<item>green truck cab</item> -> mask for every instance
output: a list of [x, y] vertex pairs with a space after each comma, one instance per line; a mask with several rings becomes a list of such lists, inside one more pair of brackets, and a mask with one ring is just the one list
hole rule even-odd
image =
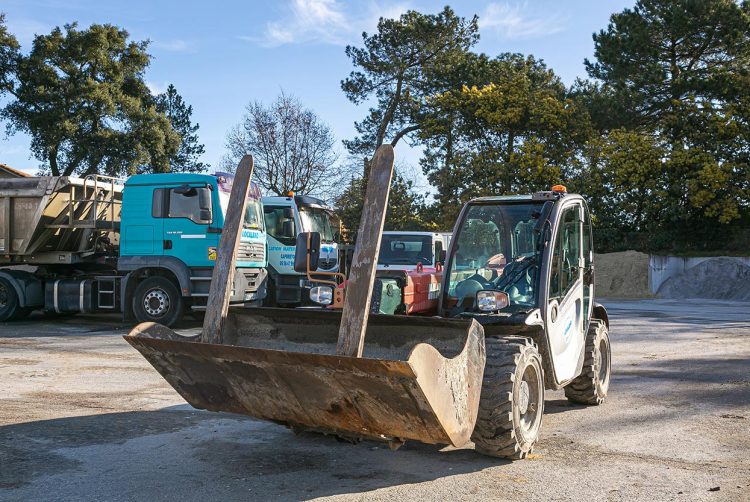
[[[128, 179], [123, 194], [120, 252], [117, 270], [128, 273], [123, 280], [123, 311], [142, 321], [158, 321], [166, 324], [180, 316], [185, 308], [196, 310], [205, 309], [209, 288], [233, 177], [226, 172], [214, 175], [169, 173], [137, 175]], [[259, 188], [253, 184], [250, 191], [237, 259], [231, 301], [237, 303], [260, 303], [265, 297], [266, 265], [266, 236]]]

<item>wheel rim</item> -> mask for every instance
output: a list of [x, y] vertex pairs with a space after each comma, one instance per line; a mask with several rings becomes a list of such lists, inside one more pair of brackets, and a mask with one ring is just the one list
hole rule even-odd
[[525, 438], [532, 439], [536, 437], [536, 431], [539, 426], [541, 416], [543, 391], [541, 387], [541, 380], [538, 372], [536, 368], [533, 364], [529, 364], [525, 369], [522, 379], [518, 387], [517, 401], [520, 421], [520, 429]]
[[5, 284], [1, 283], [0, 284], [0, 309], [4, 309], [8, 307], [10, 297], [8, 289]]
[[161, 317], [168, 312], [170, 305], [169, 296], [162, 288], [153, 288], [148, 291], [144, 297], [143, 304], [145, 312], [152, 317]]
[[607, 341], [604, 339], [600, 339], [595, 355], [595, 364], [598, 366], [597, 375], [599, 382], [602, 386], [606, 386], [608, 381], [610, 360], [609, 355], [609, 349]]

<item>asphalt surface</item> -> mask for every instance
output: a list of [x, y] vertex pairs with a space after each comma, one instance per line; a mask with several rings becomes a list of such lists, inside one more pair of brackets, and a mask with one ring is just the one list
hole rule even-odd
[[[380, 443], [345, 444], [325, 436], [307, 433], [297, 436], [284, 427], [237, 416], [191, 409], [121, 337], [128, 330], [113, 317], [33, 318], [20, 323], [0, 324], [0, 500], [291, 500], [329, 498], [337, 500], [721, 500], [750, 500], [750, 303], [648, 300], [609, 302], [614, 371], [608, 401], [596, 408], [568, 404], [562, 392], [548, 392], [541, 440], [530, 459], [513, 463], [476, 455], [471, 446], [459, 450], [410, 442], [395, 453]], [[183, 332], [197, 332], [197, 326], [185, 325]]]

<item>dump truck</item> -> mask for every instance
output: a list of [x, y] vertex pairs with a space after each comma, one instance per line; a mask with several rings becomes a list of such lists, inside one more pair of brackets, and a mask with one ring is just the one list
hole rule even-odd
[[[96, 175], [83, 177], [35, 177], [0, 180], [0, 322], [21, 319], [35, 309], [51, 314], [122, 312], [127, 319], [175, 324], [186, 310], [201, 311], [205, 306], [233, 175], [225, 173], [215, 175], [170, 173], [137, 175], [126, 180]], [[266, 243], [260, 193], [255, 186], [250, 192], [235, 269], [230, 279], [235, 287], [233, 302], [260, 302], [265, 294]]]
[[[194, 408], [239, 413], [285, 425], [295, 431], [312, 430], [351, 440], [366, 439], [385, 441], [394, 449], [410, 439], [432, 444], [450, 444], [460, 448], [472, 440], [478, 453], [520, 460], [528, 455], [538, 440], [544, 408], [544, 389], [564, 389], [569, 400], [589, 405], [601, 404], [608, 392], [611, 364], [607, 310], [594, 301], [592, 222], [584, 199], [555, 186], [551, 191], [522, 196], [479, 198], [466, 203], [455, 225], [443, 275], [438, 316], [428, 317], [371, 314], [369, 309], [393, 167], [393, 148], [387, 145], [379, 148], [373, 159], [354, 255], [341, 310], [228, 309], [225, 291], [212, 289], [212, 319], [204, 323], [202, 334], [189, 338], [154, 323], [139, 324], [125, 337]], [[222, 288], [219, 271], [230, 269], [235, 237], [228, 231], [219, 248], [222, 266], [215, 269], [213, 285]], [[297, 255], [315, 270], [319, 239], [312, 235], [298, 241]]]
[[318, 232], [321, 238], [321, 254], [319, 264], [320, 270], [334, 273], [339, 270], [338, 247], [339, 227], [332, 208], [328, 207], [321, 199], [306, 195], [296, 195], [292, 191], [285, 196], [270, 196], [262, 197], [266, 227], [268, 231], [268, 294], [264, 304], [268, 306], [283, 306], [292, 307], [309, 304], [309, 291], [314, 285], [305, 276], [293, 269], [297, 235], [303, 232]]

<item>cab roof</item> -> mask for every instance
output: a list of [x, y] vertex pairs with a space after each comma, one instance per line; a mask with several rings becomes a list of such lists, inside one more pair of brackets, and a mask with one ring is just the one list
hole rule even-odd
[[195, 183], [216, 183], [217, 178], [213, 175], [196, 173], [159, 173], [155, 174], [141, 174], [130, 177], [125, 184], [126, 186], [139, 185], [168, 184]]
[[468, 204], [475, 203], [490, 203], [494, 202], [503, 203], [543, 202], [549, 200], [561, 200], [559, 199], [574, 197], [578, 198], [582, 196], [577, 194], [564, 192], [542, 191], [531, 194], [508, 195], [496, 196], [488, 196], [475, 198], [470, 200]]
[[269, 204], [292, 205], [292, 200], [297, 206], [304, 207], [313, 207], [323, 209], [329, 211], [333, 211], [333, 209], [322, 200], [318, 198], [306, 195], [295, 195], [293, 196], [264, 196], [262, 199], [264, 204]]

